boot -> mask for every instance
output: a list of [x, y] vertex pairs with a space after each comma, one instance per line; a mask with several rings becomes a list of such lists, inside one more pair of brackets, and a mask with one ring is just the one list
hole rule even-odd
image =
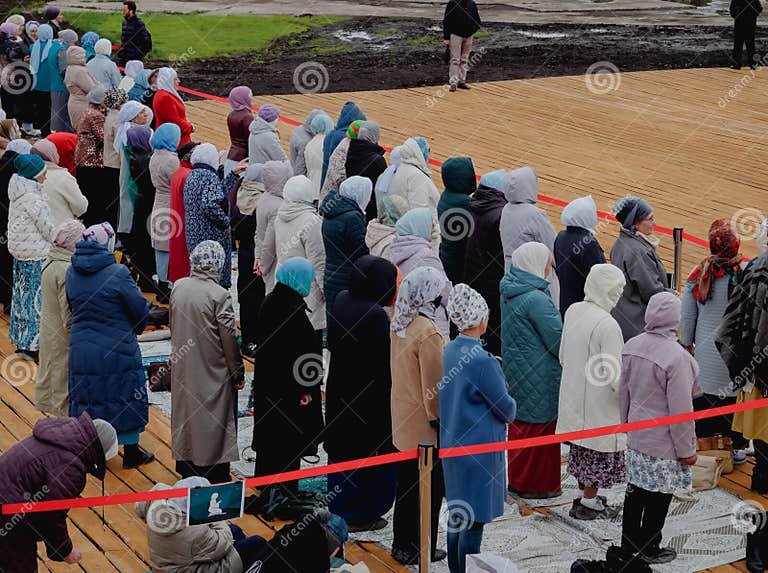
[[151, 462], [155, 460], [155, 456], [153, 454], [146, 452], [139, 447], [137, 443], [133, 445], [124, 445], [123, 468], [126, 469], [133, 469]]

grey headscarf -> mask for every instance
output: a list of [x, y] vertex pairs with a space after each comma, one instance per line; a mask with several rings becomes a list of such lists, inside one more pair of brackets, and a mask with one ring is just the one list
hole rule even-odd
[[372, 120], [367, 120], [361, 125], [358, 136], [358, 139], [367, 141], [376, 144], [378, 144], [380, 137], [380, 127], [378, 123]]

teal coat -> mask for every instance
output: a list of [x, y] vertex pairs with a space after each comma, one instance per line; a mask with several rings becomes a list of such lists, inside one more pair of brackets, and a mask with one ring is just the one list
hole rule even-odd
[[[66, 92], [67, 88], [64, 82], [58, 66], [58, 52], [63, 49], [63, 45], [57, 40], [51, 40], [52, 44], [50, 48], [48, 56], [45, 61], [40, 64], [38, 72], [34, 77], [34, 90], [44, 92]], [[43, 42], [42, 50], [46, 42]]]
[[466, 157], [458, 157], [446, 160], [441, 169], [441, 174], [445, 189], [441, 196], [437, 206], [438, 217], [441, 234], [441, 242], [439, 248], [439, 254], [448, 278], [454, 284], [467, 281], [464, 276], [466, 246], [471, 226], [471, 217], [469, 211], [470, 195], [475, 192], [477, 185], [476, 175], [471, 159]]
[[557, 419], [561, 370], [559, 359], [559, 348], [562, 331], [561, 316], [550, 295], [548, 282], [530, 273], [513, 267], [505, 275], [500, 284], [500, 290], [503, 369], [509, 392], [517, 404], [517, 419], [522, 422], [539, 424], [553, 421]]

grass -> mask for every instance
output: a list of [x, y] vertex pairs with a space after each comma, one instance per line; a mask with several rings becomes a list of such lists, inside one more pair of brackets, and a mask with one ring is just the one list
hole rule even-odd
[[[313, 28], [342, 21], [344, 18], [276, 16], [242, 16], [236, 15], [218, 16], [194, 14], [172, 14], [146, 13], [140, 15], [153, 37], [153, 49], [149, 56], [149, 60], [189, 60], [243, 53], [262, 50], [278, 38], [301, 33]], [[82, 33], [92, 30], [118, 44], [120, 39], [122, 20], [121, 14], [98, 12], [80, 12], [70, 11], [65, 14], [68, 23]]]
[[474, 38], [477, 39], [481, 39], [490, 37], [492, 34], [490, 31], [486, 30], [481, 30], [474, 34]]
[[413, 46], [436, 46], [442, 44], [442, 40], [436, 35], [425, 35], [412, 38], [410, 38], [405, 41], [406, 45]]

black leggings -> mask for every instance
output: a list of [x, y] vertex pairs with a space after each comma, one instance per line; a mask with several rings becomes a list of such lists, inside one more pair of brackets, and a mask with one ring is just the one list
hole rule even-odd
[[662, 531], [673, 495], [649, 491], [633, 484], [628, 483], [624, 503], [622, 529], [622, 549], [627, 555], [641, 553], [649, 556], [659, 551], [662, 538]]

